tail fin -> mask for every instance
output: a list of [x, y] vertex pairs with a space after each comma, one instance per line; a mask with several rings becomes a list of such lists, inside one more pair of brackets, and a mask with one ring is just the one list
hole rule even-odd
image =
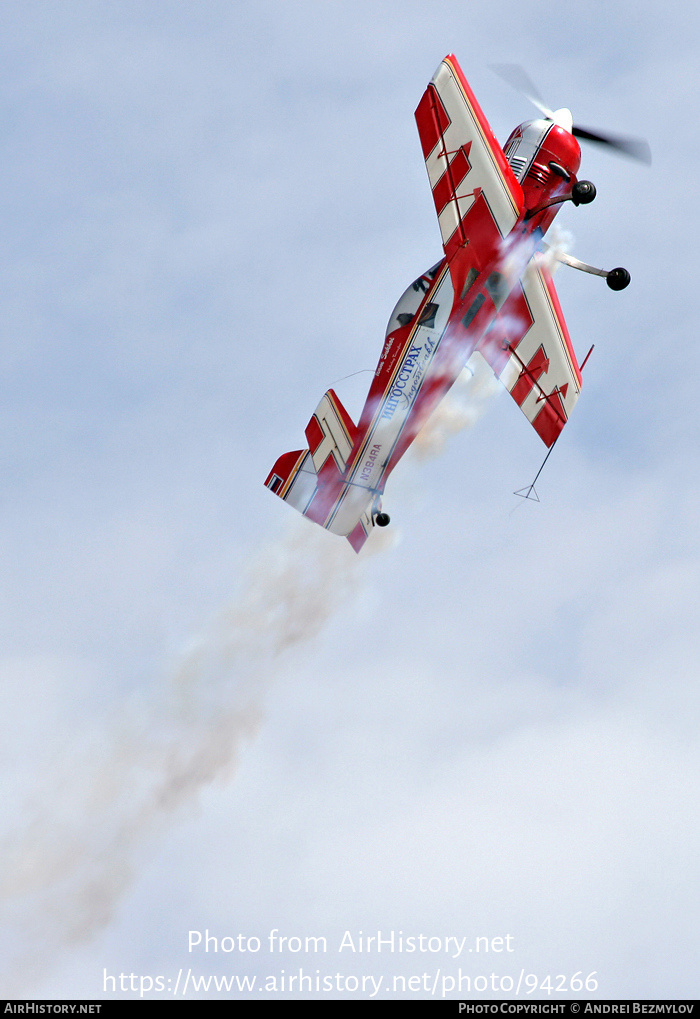
[[372, 529], [372, 520], [369, 511], [374, 493], [367, 492], [366, 505], [348, 521], [347, 513], [339, 514], [338, 510], [348, 488], [344, 478], [347, 463], [355, 443], [357, 432], [356, 426], [333, 390], [329, 390], [323, 397], [304, 431], [310, 448], [286, 453], [279, 457], [265, 482], [265, 486], [303, 514], [328, 530], [345, 535], [355, 551], [359, 552]]

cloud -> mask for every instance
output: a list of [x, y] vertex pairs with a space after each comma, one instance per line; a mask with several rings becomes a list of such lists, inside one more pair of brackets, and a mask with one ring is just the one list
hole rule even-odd
[[[337, 923], [512, 932], [530, 972], [596, 968], [602, 996], [694, 994], [691, 919], [697, 898], [695, 871], [696, 574], [692, 301], [664, 316], [663, 264], [682, 282], [694, 275], [693, 221], [671, 136], [691, 120], [693, 38], [685, 18], [660, 21], [652, 5], [624, 5], [606, 13], [606, 54], [625, 48], [622, 64], [600, 64], [600, 23], [557, 23], [506, 2], [471, 14], [452, 1], [433, 14], [428, 41], [422, 8], [309, 3], [238, 10], [213, 2], [187, 15], [157, 3], [126, 7], [116, 20], [88, 3], [3, 7], [4, 185], [3, 395], [2, 622], [7, 712], [4, 766], [8, 777], [5, 930], [25, 932], [5, 953], [23, 966], [16, 993], [99, 997], [103, 965], [172, 974], [185, 963], [188, 925], [313, 934]], [[219, 617], [241, 563], [285, 512], [261, 485], [268, 468], [336, 377], [374, 366], [389, 311], [404, 286], [439, 255], [439, 236], [411, 113], [428, 78], [447, 51], [456, 52], [500, 138], [530, 112], [485, 69], [489, 61], [520, 60], [548, 98], [603, 128], [648, 134], [656, 158], [650, 177], [587, 150], [583, 167], [599, 188], [593, 207], [565, 212], [582, 260], [630, 266], [633, 286], [616, 296], [597, 281], [563, 269], [556, 284], [578, 353], [596, 343], [577, 408], [538, 488], [544, 502], [515, 508], [512, 493], [533, 477], [543, 450], [512, 401], [498, 400], [470, 434], [454, 434], [442, 458], [400, 467], [390, 481], [388, 509], [404, 540], [363, 564], [327, 534], [328, 563], [298, 546], [299, 616], [266, 603], [253, 573], [243, 600]], [[281, 600], [297, 590], [272, 548], [265, 565]], [[240, 655], [263, 662], [240, 680], [231, 663]], [[318, 582], [327, 566], [343, 582], [329, 593]], [[56, 963], [52, 973], [32, 968], [39, 951]], [[177, 658], [186, 633], [205, 636]]]

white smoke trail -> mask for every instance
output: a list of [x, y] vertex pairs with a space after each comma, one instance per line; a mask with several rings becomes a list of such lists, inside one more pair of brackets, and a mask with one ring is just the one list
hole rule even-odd
[[544, 265], [553, 276], [562, 263], [558, 260], [558, 255], [569, 253], [573, 244], [573, 236], [571, 232], [557, 222], [555, 222], [547, 233], [546, 249], [539, 255], [539, 264]]
[[[435, 457], [441, 454], [449, 437], [467, 428], [471, 428], [485, 412], [495, 396], [504, 391], [504, 387], [495, 376], [491, 368], [479, 352], [475, 352], [451, 388], [420, 431], [410, 451], [416, 460], [423, 460]], [[536, 256], [536, 264], [554, 274], [561, 264], [558, 255], [570, 251], [573, 237], [569, 231], [555, 223], [548, 232], [546, 250]], [[519, 273], [522, 255], [517, 245], [504, 251], [503, 271], [506, 276]], [[522, 322], [513, 322], [516, 331], [522, 327]]]
[[[313, 639], [331, 616], [357, 593], [366, 554], [358, 558], [346, 543], [300, 520], [286, 539], [270, 545], [252, 563], [239, 598], [216, 619], [205, 634], [190, 647], [168, 680], [125, 705], [117, 718], [77, 746], [66, 747], [49, 780], [32, 798], [40, 802], [18, 831], [3, 842], [0, 890], [5, 931], [14, 930], [3, 991], [7, 996], [31, 994], [31, 985], [70, 947], [93, 936], [110, 921], [114, 907], [132, 879], [146, 846], [182, 805], [194, 800], [208, 784], [232, 777], [243, 745], [260, 724], [263, 696], [275, 671], [282, 666], [281, 656], [296, 644]], [[377, 533], [367, 549], [370, 555], [386, 547], [388, 537]]]
[[486, 410], [490, 403], [504, 389], [480, 353], [474, 353], [467, 365], [419, 433], [411, 448], [414, 458], [419, 461], [438, 457], [443, 451], [449, 437], [465, 429], [473, 427]]
[[[166, 682], [154, 686], [119, 710], [118, 717], [78, 745], [67, 748], [53, 770], [51, 780], [38, 789], [30, 815], [0, 847], [0, 898], [4, 930], [12, 932], [13, 944], [5, 949], [4, 995], [31, 995], [31, 985], [72, 946], [91, 937], [110, 922], [116, 903], [128, 887], [149, 843], [183, 805], [195, 801], [206, 785], [231, 778], [243, 746], [261, 722], [263, 698], [283, 655], [296, 645], [313, 640], [328, 620], [359, 591], [365, 559], [393, 542], [393, 531], [375, 533], [359, 558], [345, 542], [301, 520], [288, 537], [265, 548], [251, 564], [240, 595], [189, 648]], [[480, 354], [475, 356], [418, 435], [412, 449], [419, 460], [440, 455], [448, 435], [474, 425], [501, 386]]]

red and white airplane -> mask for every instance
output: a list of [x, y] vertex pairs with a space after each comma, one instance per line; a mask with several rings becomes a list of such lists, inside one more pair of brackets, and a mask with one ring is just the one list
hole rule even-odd
[[[391, 314], [381, 355], [358, 424], [352, 420], [332, 388], [325, 394], [305, 429], [308, 448], [282, 454], [265, 481], [266, 486], [305, 516], [348, 541], [358, 553], [375, 524], [383, 527], [390, 521], [381, 504], [387, 478], [473, 354], [483, 356], [547, 446], [551, 448], [566, 423], [581, 391], [581, 373], [550, 274], [539, 252], [543, 237], [564, 201], [586, 204], [596, 196], [592, 183], [576, 179], [582, 154], [576, 136], [610, 144], [628, 154], [645, 156], [630, 139], [610, 138], [573, 126], [571, 113], [564, 109], [553, 112], [538, 104], [544, 117], [519, 125], [501, 149], [454, 55], [444, 58], [418, 105], [415, 115], [443, 242], [444, 257], [408, 287]], [[629, 274], [621, 267], [607, 272], [562, 255], [569, 264], [603, 276], [614, 291], [628, 286]]]

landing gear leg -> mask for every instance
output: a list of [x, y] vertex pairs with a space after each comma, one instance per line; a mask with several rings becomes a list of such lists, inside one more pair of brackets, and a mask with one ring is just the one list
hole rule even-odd
[[[629, 284], [631, 279], [630, 274], [625, 268], [618, 267], [608, 271], [600, 269], [583, 262], [576, 258], [562, 252], [556, 252], [556, 259], [572, 267], [588, 273], [604, 277], [609, 288], [615, 291], [619, 291], [625, 289]], [[544, 250], [549, 250], [549, 246], [543, 244]]]

